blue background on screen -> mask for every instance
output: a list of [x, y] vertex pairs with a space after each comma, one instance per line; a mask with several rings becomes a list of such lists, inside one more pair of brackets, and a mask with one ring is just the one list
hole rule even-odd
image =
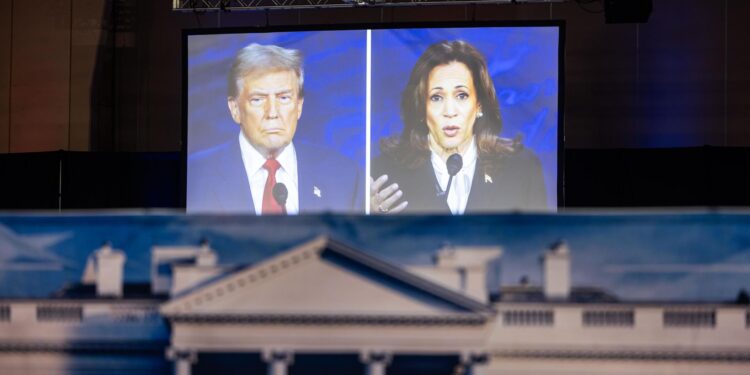
[[420, 55], [432, 44], [445, 40], [464, 40], [472, 44], [486, 57], [490, 74], [494, 82], [500, 105], [503, 122], [502, 136], [508, 138], [521, 137], [525, 146], [534, 151], [542, 163], [547, 190], [548, 204], [552, 207], [557, 207], [558, 51], [558, 27], [507, 27], [503, 28], [483, 28], [372, 30], [372, 157], [378, 157], [380, 138], [400, 133], [402, 128], [399, 112], [401, 94], [406, 85], [412, 68]]
[[[238, 50], [251, 43], [272, 44], [303, 51], [305, 73], [305, 103], [294, 140], [329, 147], [354, 160], [364, 168], [366, 157], [366, 62], [367, 30], [200, 35], [188, 37], [187, 94], [188, 155], [207, 149], [229, 140], [235, 141], [240, 128], [231, 120], [226, 103], [227, 73]], [[463, 39], [477, 47], [487, 58], [489, 70], [496, 87], [504, 123], [501, 136], [509, 138], [521, 137], [524, 145], [535, 153], [541, 161], [548, 195], [548, 203], [552, 208], [557, 206], [558, 87], [558, 53], [559, 29], [555, 27], [479, 28], [372, 30], [372, 79], [371, 150], [373, 159], [379, 155], [378, 145], [380, 138], [399, 133], [402, 127], [399, 115], [399, 101], [410, 72], [419, 55], [433, 43], [444, 40]]]
[[188, 40], [188, 154], [206, 149], [229, 140], [236, 140], [240, 127], [231, 119], [227, 106], [227, 75], [236, 54], [240, 49], [252, 43], [271, 44], [301, 51], [304, 57], [305, 83], [305, 98], [303, 112], [298, 124], [295, 141], [302, 141], [330, 147], [349, 157], [364, 166], [365, 157], [366, 31], [327, 31], [202, 35], [190, 36]]

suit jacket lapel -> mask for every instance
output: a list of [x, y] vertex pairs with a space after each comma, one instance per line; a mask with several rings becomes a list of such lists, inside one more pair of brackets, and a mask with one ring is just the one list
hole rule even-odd
[[493, 197], [494, 195], [495, 184], [500, 181], [494, 181], [490, 175], [486, 175], [482, 170], [480, 160], [477, 159], [474, 176], [472, 180], [471, 189], [465, 212], [468, 213], [487, 211], [487, 202], [485, 197]]
[[229, 151], [223, 154], [222, 165], [217, 167], [220, 175], [220, 179], [214, 182], [219, 185], [216, 190], [220, 192], [219, 195], [220, 205], [228, 212], [255, 213], [255, 208], [249, 186], [249, 182], [242, 158], [239, 142], [235, 141], [230, 144]]
[[[428, 159], [413, 175], [414, 181], [418, 182], [414, 186], [421, 186], [425, 190], [412, 192], [406, 196], [406, 200], [412, 200], [411, 195], [419, 199], [415, 207], [419, 210], [423, 210], [430, 213], [436, 213], [451, 214], [450, 209], [447, 203], [447, 196], [438, 196], [440, 189], [434, 170], [430, 161]], [[429, 181], [429, 185], [424, 183]]]
[[315, 155], [301, 142], [299, 145], [295, 144], [295, 149], [297, 157], [298, 190], [299, 206], [299, 212], [318, 212], [322, 210], [322, 196], [321, 185], [318, 180], [325, 177], [315, 172], [319, 170], [311, 166], [314, 162]]

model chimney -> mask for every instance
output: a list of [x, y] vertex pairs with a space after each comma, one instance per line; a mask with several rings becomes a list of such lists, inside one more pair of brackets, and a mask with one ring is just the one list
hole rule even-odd
[[571, 288], [570, 271], [570, 252], [567, 244], [563, 241], [558, 241], [551, 246], [544, 254], [542, 258], [542, 269], [544, 281], [544, 289], [545, 297], [550, 300], [564, 300], [569, 297]]
[[196, 257], [196, 266], [203, 267], [214, 267], [217, 265], [218, 257], [215, 251], [211, 250], [210, 243], [206, 240], [202, 240], [200, 245], [200, 249]]
[[465, 246], [458, 247], [447, 245], [438, 251], [434, 259], [434, 266], [424, 267], [415, 266], [409, 268], [410, 271], [437, 283], [463, 293], [480, 301], [487, 302], [490, 294], [495, 292], [499, 284], [499, 265], [503, 250], [499, 247]]
[[122, 297], [123, 293], [123, 270], [126, 257], [123, 251], [113, 249], [110, 243], [107, 242], [93, 254], [93, 272], [95, 277], [96, 293], [98, 297]]
[[209, 241], [203, 240], [199, 246], [156, 246], [152, 248], [151, 271], [151, 288], [153, 294], [175, 294], [219, 273], [223, 270], [217, 266], [218, 260], [218, 255], [210, 246]]

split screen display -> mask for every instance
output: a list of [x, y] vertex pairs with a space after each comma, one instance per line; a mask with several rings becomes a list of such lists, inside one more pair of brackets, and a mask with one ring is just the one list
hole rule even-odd
[[365, 214], [464, 214], [528, 210], [555, 211], [558, 201], [560, 26], [537, 26], [285, 31], [238, 33], [214, 33], [186, 36], [186, 91], [187, 166], [186, 207], [188, 213], [292, 214], [326, 212]]

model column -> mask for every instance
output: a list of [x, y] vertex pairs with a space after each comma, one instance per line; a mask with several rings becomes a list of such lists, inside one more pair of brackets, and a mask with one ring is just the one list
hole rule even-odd
[[365, 364], [366, 368], [365, 375], [386, 375], [386, 368], [390, 363], [392, 358], [391, 354], [386, 352], [372, 351], [360, 353], [360, 360]]
[[193, 363], [197, 362], [197, 355], [195, 351], [178, 349], [172, 348], [168, 348], [166, 355], [168, 359], [174, 362], [174, 375], [191, 375], [191, 368]]
[[485, 374], [489, 364], [489, 355], [486, 353], [482, 353], [472, 352], [470, 353], [462, 353], [460, 359], [459, 371], [457, 371], [458, 374], [467, 375], [481, 375]]
[[267, 364], [268, 371], [267, 372], [268, 375], [286, 375], [288, 371], [288, 366], [292, 365], [293, 361], [293, 352], [288, 350], [263, 350], [262, 357]]

